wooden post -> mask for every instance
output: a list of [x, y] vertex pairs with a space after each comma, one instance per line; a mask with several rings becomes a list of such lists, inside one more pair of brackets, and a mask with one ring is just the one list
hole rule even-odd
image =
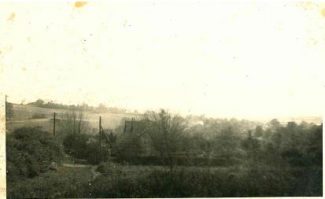
[[124, 132], [125, 134], [126, 132], [126, 125], [127, 121], [125, 119]]
[[78, 130], [79, 135], [81, 132], [81, 126], [83, 118], [83, 113], [81, 109], [79, 112], [79, 117]]
[[53, 136], [57, 135], [56, 134], [56, 133], [55, 130], [56, 132], [55, 126], [56, 128], [56, 114], [54, 111], [53, 116]]
[[130, 132], [133, 133], [133, 128], [134, 118], [132, 118], [131, 121], [131, 127]]
[[100, 155], [99, 153], [101, 159], [101, 149], [102, 151], [101, 143], [102, 139], [101, 141], [102, 137], [101, 128], [101, 116], [99, 116], [99, 151]]
[[[7, 122], [8, 118], [8, 114], [7, 116], [8, 111], [8, 107], [7, 100], [8, 96], [6, 94], [5, 97], [5, 117]], [[6, 129], [7, 129], [7, 128], [6, 127]]]
[[80, 117], [78, 127], [78, 132], [80, 135], [81, 131], [81, 115]]
[[73, 134], [75, 134], [76, 130], [75, 129], [76, 115], [75, 110], [73, 113]]

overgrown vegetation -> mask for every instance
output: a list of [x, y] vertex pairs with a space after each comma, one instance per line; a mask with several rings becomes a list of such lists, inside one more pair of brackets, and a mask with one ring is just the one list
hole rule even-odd
[[[322, 196], [322, 126], [303, 122], [299, 124], [292, 122], [281, 124], [278, 120], [273, 120], [266, 124], [253, 123], [246, 121], [211, 119], [202, 117], [200, 123], [191, 123], [191, 119], [173, 115], [163, 110], [157, 113], [153, 112], [146, 113], [143, 118], [126, 122], [114, 131], [101, 131], [101, 138], [97, 135], [87, 134], [87, 127], [78, 132], [78, 121], [83, 121], [70, 114], [61, 129], [64, 133], [63, 139], [54, 139], [46, 133], [36, 128], [24, 128], [16, 130], [7, 140], [8, 180], [13, 188], [9, 190], [9, 196], [48, 197], [53, 194], [59, 197], [195, 197], [282, 196]], [[55, 161], [59, 162], [62, 155], [61, 146], [56, 142], [61, 142], [65, 153], [75, 159], [86, 160], [88, 164], [98, 165], [96, 172], [102, 173], [95, 178], [89, 175], [89, 179], [77, 180], [80, 173], [73, 176], [53, 171], [52, 173], [47, 170], [50, 162]], [[63, 184], [57, 194], [50, 187], [57, 183]], [[36, 178], [42, 182], [42, 186], [37, 184]], [[46, 167], [40, 166], [40, 162], [45, 162]], [[16, 183], [18, 179], [23, 179], [21, 183]], [[22, 190], [18, 195], [14, 190]], [[42, 189], [47, 190], [42, 192], [36, 189]], [[60, 175], [66, 175], [61, 180]], [[73, 186], [76, 182], [80, 183]]]
[[84, 187], [89, 185], [89, 181], [91, 178], [91, 174], [88, 168], [67, 168], [61, 167], [57, 172], [52, 171], [44, 173], [37, 177], [25, 179], [15, 183], [11, 183], [7, 185], [8, 191], [8, 198], [70, 198], [79, 198], [92, 197], [87, 192], [83, 190]]
[[[227, 197], [278, 196], [289, 196], [316, 195], [320, 194], [321, 186], [315, 186], [318, 182], [312, 183], [311, 176], [316, 175], [320, 175], [321, 170], [295, 168], [297, 169], [266, 167], [268, 166], [258, 167], [229, 167], [208, 169], [204, 167], [177, 167], [172, 171], [164, 167], [124, 166], [110, 164], [103, 166], [101, 165], [100, 170], [104, 174], [93, 182], [91, 187], [87, 186], [84, 188], [95, 197], [121, 197], [196, 197]], [[305, 176], [300, 174], [305, 172]]]
[[31, 178], [37, 176], [41, 173], [48, 171], [51, 163], [54, 162], [58, 163], [62, 160], [63, 152], [61, 146], [52, 136], [38, 128], [21, 128], [16, 130], [11, 134], [7, 135], [7, 177], [9, 183], [26, 178]]
[[107, 146], [100, 148], [99, 145], [98, 139], [96, 139], [96, 137], [84, 134], [70, 134], [68, 135], [67, 135], [63, 142], [64, 147], [66, 154], [67, 154], [74, 158], [87, 160], [88, 163], [93, 164], [97, 164], [103, 161], [104, 161], [108, 160], [109, 156], [109, 150]]

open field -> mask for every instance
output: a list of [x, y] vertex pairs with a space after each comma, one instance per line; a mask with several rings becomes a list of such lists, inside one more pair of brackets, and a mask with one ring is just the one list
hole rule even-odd
[[[51, 132], [53, 128], [53, 115], [54, 111], [57, 115], [57, 118], [61, 118], [69, 110], [62, 109], [42, 108], [29, 105], [25, 105], [13, 104], [14, 117], [7, 121], [7, 132], [11, 133], [14, 129], [19, 128], [24, 126], [28, 127], [32, 127], [39, 126], [43, 129], [47, 131]], [[141, 116], [140, 114], [128, 113], [116, 113], [106, 112], [100, 113], [85, 111], [84, 114], [85, 120], [89, 123], [91, 128], [98, 129], [98, 124], [99, 116], [103, 117], [102, 118], [102, 124], [103, 128], [108, 129], [114, 129], [120, 125], [126, 118], [130, 119], [134, 117], [135, 118]], [[304, 121], [309, 123], [320, 124], [322, 123], [322, 119], [319, 117], [310, 116], [308, 117], [299, 117], [283, 118], [279, 118], [279, 120], [283, 125], [290, 121], [294, 121], [298, 123]], [[260, 122], [268, 122], [271, 118], [262, 118]]]
[[[26, 127], [34, 127], [39, 126], [43, 129], [47, 131], [51, 132], [53, 127], [53, 115], [54, 111], [57, 115], [58, 120], [69, 110], [62, 109], [58, 109], [42, 108], [29, 105], [23, 105], [13, 104], [13, 118], [7, 121], [7, 132], [11, 132], [15, 129], [25, 126]], [[89, 123], [91, 128], [98, 129], [98, 124], [99, 116], [103, 117], [102, 118], [102, 124], [103, 128], [108, 129], [113, 129], [120, 125], [122, 121], [126, 118], [138, 117], [140, 115], [129, 113], [112, 113], [108, 112], [100, 113], [85, 111], [84, 114], [85, 120]]]

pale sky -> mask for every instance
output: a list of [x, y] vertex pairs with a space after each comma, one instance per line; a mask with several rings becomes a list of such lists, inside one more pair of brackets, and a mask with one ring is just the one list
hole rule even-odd
[[87, 103], [93, 105], [103, 103], [107, 105], [140, 110], [164, 108], [183, 114], [204, 114], [208, 116], [254, 118], [265, 117], [302, 116], [322, 116], [324, 112], [325, 92], [325, 4], [316, 2], [278, 1], [224, 1], [146, 0], [138, 1], [114, 0], [78, 2], [70, 1], [44, 1], [1, 3], [0, 10], [0, 75], [2, 88], [12, 102], [33, 101], [39, 98], [50, 99], [60, 103]]

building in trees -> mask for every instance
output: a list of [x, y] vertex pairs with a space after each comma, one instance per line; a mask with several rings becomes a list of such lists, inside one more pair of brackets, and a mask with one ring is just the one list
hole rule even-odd
[[150, 156], [154, 155], [154, 152], [149, 135], [148, 129], [148, 125], [147, 121], [141, 120], [136, 120], [133, 118], [130, 120], [126, 120], [124, 123], [123, 132], [119, 137], [117, 147], [117, 151], [119, 154], [121, 158], [129, 160], [137, 158], [137, 157]]

